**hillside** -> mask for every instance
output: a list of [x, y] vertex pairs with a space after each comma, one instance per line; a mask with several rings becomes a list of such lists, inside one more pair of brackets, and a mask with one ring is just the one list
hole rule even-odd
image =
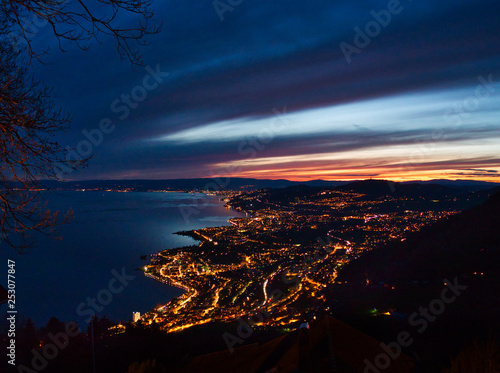
[[[405, 353], [418, 356], [424, 363], [422, 372], [440, 372], [461, 349], [473, 347], [475, 342], [483, 343], [500, 338], [500, 273], [497, 269], [500, 265], [500, 193], [498, 192], [484, 203], [408, 236], [404, 242], [393, 242], [365, 254], [346, 265], [340, 271], [337, 284], [331, 286], [327, 291], [328, 303], [339, 318], [364, 330], [376, 338], [391, 340], [402, 330], [412, 330], [415, 341]], [[451, 301], [443, 302], [443, 295], [447, 287], [454, 288], [460, 289]], [[424, 312], [431, 312], [427, 319], [422, 316]], [[426, 326], [418, 331], [416, 325]]]
[[373, 281], [393, 281], [423, 278], [432, 278], [437, 279], [449, 276], [469, 275], [473, 272], [481, 272], [495, 275], [499, 272], [493, 267], [499, 263], [500, 247], [500, 235], [498, 229], [500, 225], [500, 194], [498, 192], [484, 203], [424, 229], [409, 236], [406, 241], [393, 243], [372, 251], [345, 267], [340, 276], [348, 280], [359, 280], [366, 275]]

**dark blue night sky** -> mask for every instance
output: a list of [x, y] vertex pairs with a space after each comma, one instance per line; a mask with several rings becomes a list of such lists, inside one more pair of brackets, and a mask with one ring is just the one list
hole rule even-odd
[[[67, 179], [151, 178], [160, 179], [225, 175], [263, 178], [314, 179], [350, 179], [371, 177], [401, 179], [470, 178], [495, 181], [500, 170], [498, 147], [500, 136], [500, 4], [496, 1], [323, 1], [270, 1], [157, 1], [155, 20], [163, 24], [161, 33], [149, 37], [150, 45], [142, 49], [146, 66], [133, 69], [128, 61], [120, 61], [113, 39], [103, 38], [86, 52], [70, 46], [67, 53], [60, 52], [48, 29], [42, 29], [33, 42], [39, 47], [52, 46], [45, 66], [35, 62], [36, 76], [53, 86], [58, 102], [74, 114], [73, 126], [60, 139], [62, 145], [86, 151], [84, 130], [94, 135], [92, 149], [93, 157], [87, 169], [67, 175]], [[105, 117], [113, 121], [101, 138], [95, 131]]]

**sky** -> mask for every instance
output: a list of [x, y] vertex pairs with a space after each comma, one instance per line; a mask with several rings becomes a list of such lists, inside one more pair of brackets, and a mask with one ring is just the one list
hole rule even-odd
[[[157, 0], [154, 4], [155, 20], [162, 25], [161, 33], [148, 37], [149, 45], [141, 49], [146, 66], [135, 68], [119, 58], [114, 40], [103, 37], [86, 52], [70, 46], [62, 53], [48, 27], [42, 28], [33, 39], [34, 46], [50, 48], [45, 65], [34, 63], [33, 70], [38, 78], [54, 88], [57, 103], [74, 116], [70, 129], [57, 139], [63, 147], [70, 146], [80, 155], [92, 155], [88, 168], [65, 175], [66, 180], [97, 179], [167, 179], [221, 176], [300, 180], [345, 180], [375, 178], [396, 180], [471, 179], [500, 182], [500, 4], [496, 1], [464, 1], [406, 0], [374, 1], [279, 0], [268, 2], [245, 0], [197, 1]], [[126, 24], [134, 20], [129, 16], [120, 19]]]

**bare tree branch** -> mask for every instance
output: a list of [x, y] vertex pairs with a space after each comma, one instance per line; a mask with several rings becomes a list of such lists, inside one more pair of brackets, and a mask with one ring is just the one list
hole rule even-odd
[[44, 202], [46, 189], [41, 180], [58, 179], [60, 175], [86, 166], [88, 159], [73, 159], [69, 156], [70, 148], [62, 148], [54, 136], [67, 129], [71, 118], [54, 104], [51, 90], [39, 82], [32, 79], [21, 55], [26, 50], [30, 58], [39, 60], [46, 51], [34, 51], [32, 41], [42, 26], [50, 27], [59, 44], [60, 49], [64, 50], [64, 42], [74, 43], [81, 49], [88, 49], [93, 41], [100, 42], [101, 35], [114, 37], [120, 55], [129, 59], [133, 65], [142, 65], [142, 58], [136, 47], [146, 44], [145, 36], [158, 32], [158, 28], [150, 26], [153, 13], [150, 7], [153, 0], [99, 0], [93, 1], [73, 0], [1, 0], [0, 6], [0, 240], [20, 252], [34, 245], [33, 234], [37, 232], [54, 237], [55, 228], [72, 218], [71, 210], [61, 221], [58, 212], [52, 213]]
[[[19, 52], [6, 42], [4, 38], [0, 38], [0, 239], [20, 252], [33, 244], [32, 233], [53, 234], [57, 226], [66, 222], [71, 218], [72, 212], [68, 213], [62, 220], [58, 219], [59, 212], [52, 213], [43, 202], [43, 187], [41, 179], [57, 179], [61, 170], [74, 170], [85, 165], [87, 159], [69, 159], [67, 155], [68, 149], [62, 149], [54, 139], [55, 134], [66, 129], [70, 118], [54, 105], [51, 90], [31, 78], [26, 67], [20, 61]], [[0, 29], [0, 36], [5, 34], [5, 23]]]
[[[151, 8], [152, 0], [101, 0], [93, 1], [73, 0], [2, 0], [0, 8], [18, 33], [10, 33], [11, 39], [14, 43], [25, 45], [31, 58], [39, 59], [47, 51], [39, 52], [33, 49], [32, 39], [38, 31], [40, 25], [48, 25], [59, 42], [59, 49], [64, 50], [63, 42], [67, 41], [75, 44], [82, 49], [88, 49], [93, 41], [101, 43], [100, 35], [109, 36], [115, 39], [120, 56], [127, 58], [135, 65], [143, 65], [142, 56], [139, 52], [139, 47], [147, 44], [146, 36], [159, 32], [159, 27], [152, 25], [153, 12]], [[133, 25], [121, 27], [119, 23], [129, 23]], [[127, 16], [127, 22], [123, 16]]]

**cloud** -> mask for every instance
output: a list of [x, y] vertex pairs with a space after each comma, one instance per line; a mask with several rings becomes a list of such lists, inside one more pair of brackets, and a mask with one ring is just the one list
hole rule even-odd
[[[383, 10], [388, 2], [348, 3], [341, 1], [280, 1], [258, 3], [244, 2], [220, 22], [211, 2], [188, 3], [176, 1], [156, 2], [157, 19], [163, 22], [163, 32], [150, 39], [151, 45], [144, 50], [145, 62], [170, 73], [169, 79], [140, 103], [126, 120], [120, 121], [110, 108], [111, 102], [140, 84], [145, 72], [141, 68], [133, 72], [127, 62], [119, 63], [112, 39], [104, 39], [88, 52], [52, 53], [53, 65], [39, 66], [36, 74], [54, 87], [59, 102], [74, 113], [73, 129], [61, 138], [62, 145], [75, 145], [84, 138], [80, 131], [96, 128], [103, 117], [113, 119], [117, 127], [98, 147], [88, 169], [71, 178], [114, 177], [197, 177], [216, 172], [220, 164], [242, 161], [245, 157], [237, 151], [241, 142], [258, 136], [274, 119], [273, 110], [285, 108], [296, 117], [255, 157], [278, 164], [287, 157], [317, 158], [319, 154], [330, 153], [357, 160], [348, 167], [369, 167], [361, 158], [376, 148], [381, 160], [386, 153], [386, 172], [391, 172], [391, 164], [408, 163], [409, 154], [419, 154], [418, 164], [464, 159], [483, 159], [486, 163], [475, 163], [473, 168], [484, 169], [488, 160], [495, 158], [494, 144], [498, 142], [498, 89], [480, 102], [480, 107], [474, 110], [455, 112], [468, 96], [473, 95], [478, 76], [492, 74], [498, 81], [500, 70], [500, 34], [495, 32], [500, 11], [495, 1], [488, 0], [478, 5], [469, 1], [441, 2], [430, 1], [402, 2], [404, 10], [348, 64], [339, 47], [340, 41], [353, 42], [355, 26], [363, 27], [371, 18], [370, 10]], [[462, 122], [457, 126], [442, 117], [448, 109]], [[266, 169], [252, 171], [266, 178]]]
[[494, 174], [493, 175], [486, 173], [479, 172], [471, 173], [466, 173], [460, 172], [462, 173], [453, 173], [449, 175], [455, 176], [459, 176], [476, 177], [484, 177], [493, 178], [500, 177], [500, 175]]
[[492, 170], [478, 169], [464, 169], [467, 171], [475, 171], [488, 174], [489, 173], [497, 173], [500, 171], [496, 170]]

